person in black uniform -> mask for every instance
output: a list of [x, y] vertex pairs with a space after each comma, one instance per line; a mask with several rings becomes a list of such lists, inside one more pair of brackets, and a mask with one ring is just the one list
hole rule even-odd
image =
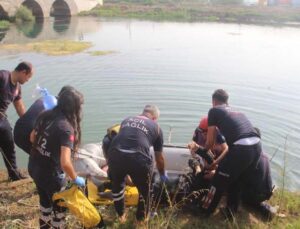
[[32, 150], [29, 159], [28, 170], [36, 185], [40, 200], [40, 228], [65, 228], [65, 209], [58, 206], [52, 202], [52, 197], [54, 193], [60, 191], [64, 184], [64, 178], [65, 174], [79, 186], [85, 186], [85, 179], [77, 175], [73, 167], [71, 160], [71, 154], [77, 150], [81, 139], [81, 130], [80, 126], [81, 118], [81, 107], [83, 103], [83, 95], [72, 87], [70, 87], [59, 95], [57, 106], [50, 110], [44, 112], [40, 115], [30, 136], [30, 139], [33, 144]]
[[8, 173], [9, 179], [12, 181], [14, 181], [25, 178], [18, 170], [16, 160], [16, 154], [11, 126], [7, 118], [6, 113], [8, 106], [13, 103], [16, 111], [20, 118], [25, 112], [25, 108], [24, 104], [22, 100], [21, 91], [21, 85], [29, 81], [33, 74], [33, 68], [31, 63], [27, 62], [22, 62], [17, 65], [17, 67], [11, 72], [4, 70], [0, 70], [0, 146], [2, 154]]
[[18, 119], [15, 124], [13, 132], [15, 144], [24, 151], [29, 155], [32, 147], [32, 143], [30, 141], [30, 134], [33, 129], [38, 116], [41, 113], [45, 110], [43, 103], [43, 98], [40, 98], [35, 101], [25, 113], [25, 114]]
[[[188, 148], [191, 149], [192, 156], [193, 156], [189, 161], [189, 165], [193, 170], [196, 174], [202, 171], [204, 167], [208, 167], [206, 166], [202, 166], [206, 163], [203, 164], [203, 158], [193, 152], [197, 149], [205, 147], [206, 140], [207, 138], [208, 120], [207, 115], [200, 120], [199, 126], [195, 129], [192, 140], [194, 140], [188, 144]], [[215, 144], [214, 144], [211, 156], [213, 161], [210, 163], [209, 170], [213, 172], [215, 168], [219, 163], [225, 156], [228, 151], [228, 147], [225, 140], [224, 136], [222, 135], [218, 129], [217, 130], [215, 140]], [[208, 173], [208, 178], [210, 179], [213, 175], [215, 173]], [[206, 160], [210, 161], [208, 157]]]
[[150, 147], [153, 146], [155, 154], [156, 164], [162, 182], [164, 182], [168, 179], [164, 168], [163, 145], [163, 133], [156, 121], [159, 117], [159, 109], [154, 105], [145, 105], [142, 115], [131, 117], [129, 117], [122, 121], [120, 131], [114, 138], [109, 148], [108, 157], [108, 162], [112, 184], [112, 192], [115, 208], [121, 222], [125, 222], [126, 218], [124, 211], [124, 202], [125, 180], [126, 175], [129, 175], [139, 191], [139, 202], [137, 207], [136, 218], [139, 222], [147, 220], [150, 206], [150, 191], [152, 187], [153, 160], [150, 154]]
[[[30, 141], [30, 134], [34, 127], [34, 125], [38, 117], [45, 109], [43, 98], [43, 96], [35, 101], [25, 113], [24, 115], [17, 120], [15, 125], [14, 128], [13, 135], [14, 133], [14, 140], [17, 146], [23, 150], [29, 155], [32, 147], [32, 143]], [[64, 86], [59, 93], [58, 96], [66, 90], [72, 88], [69, 86]], [[50, 104], [53, 105], [55, 104]]]
[[245, 174], [251, 172], [256, 166], [262, 153], [260, 138], [253, 126], [246, 116], [242, 113], [234, 110], [228, 106], [228, 95], [226, 91], [222, 89], [217, 89], [212, 96], [212, 102], [213, 106], [208, 113], [208, 128], [207, 139], [205, 147], [205, 151], [212, 149], [215, 140], [216, 128], [218, 128], [224, 136], [229, 147], [228, 153], [219, 164], [215, 175], [213, 178], [209, 192], [204, 199], [202, 207], [204, 208], [207, 214], [211, 214], [217, 206], [221, 198], [222, 194], [226, 191], [228, 192], [227, 207], [231, 213], [236, 213], [238, 206], [238, 196], [234, 190], [241, 181], [245, 182], [248, 178]]
[[[257, 210], [267, 219], [272, 219], [275, 215], [277, 211], [277, 208], [270, 205], [265, 201], [270, 199], [273, 193], [274, 188], [271, 173], [269, 159], [266, 154], [262, 153], [260, 158], [258, 162], [253, 168], [248, 170], [244, 175], [247, 179], [242, 179], [243, 182], [239, 185], [241, 186], [235, 188], [236, 195], [240, 196], [242, 201], [247, 205]], [[261, 137], [260, 129], [254, 127], [258, 135]]]

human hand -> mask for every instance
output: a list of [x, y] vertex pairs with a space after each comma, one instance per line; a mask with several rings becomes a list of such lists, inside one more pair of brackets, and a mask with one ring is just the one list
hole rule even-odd
[[189, 142], [187, 146], [190, 151], [193, 157], [195, 154], [195, 153], [199, 148], [200, 147], [196, 142], [192, 141], [193, 142]]
[[85, 185], [85, 178], [78, 176], [73, 180], [74, 183], [80, 187], [84, 187]]
[[167, 172], [168, 171], [164, 171], [164, 173], [162, 174], [160, 174], [160, 179], [162, 183], [164, 183], [168, 182], [169, 178]]

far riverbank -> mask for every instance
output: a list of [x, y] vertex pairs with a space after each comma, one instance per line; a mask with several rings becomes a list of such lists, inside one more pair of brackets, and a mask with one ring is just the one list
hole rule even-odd
[[236, 23], [251, 24], [258, 24], [300, 26], [300, 8], [296, 8], [288, 6], [253, 6], [214, 4], [204, 4], [203, 2], [191, 1], [174, 2], [160, 1], [142, 1], [138, 2], [130, 1], [114, 1], [106, 1], [104, 5], [95, 8], [90, 11], [83, 12], [79, 15], [86, 16], [109, 17], [132, 18], [161, 21], [177, 21], [186, 22], [203, 21]]

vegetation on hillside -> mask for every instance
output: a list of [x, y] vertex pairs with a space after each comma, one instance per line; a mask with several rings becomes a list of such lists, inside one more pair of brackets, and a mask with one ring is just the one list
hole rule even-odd
[[209, 5], [207, 0], [158, 0], [146, 0], [142, 1], [134, 0], [109, 0], [104, 2], [104, 6], [99, 6], [87, 12], [83, 12], [79, 15], [89, 15], [103, 17], [115, 17], [134, 18], [152, 20], [185, 21], [213, 21], [228, 22], [249, 23], [286, 24], [292, 22], [300, 22], [300, 8], [282, 7], [270, 7], [254, 6], [248, 7], [242, 5], [240, 0], [211, 0]]

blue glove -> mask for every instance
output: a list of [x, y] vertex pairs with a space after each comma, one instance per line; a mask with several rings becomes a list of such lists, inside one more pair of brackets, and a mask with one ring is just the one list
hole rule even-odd
[[85, 178], [78, 176], [73, 180], [74, 183], [80, 187], [84, 187], [85, 185]]
[[164, 171], [164, 173], [162, 174], [160, 174], [160, 178], [161, 182], [165, 183], [168, 182], [169, 178], [167, 172], [168, 171]]

